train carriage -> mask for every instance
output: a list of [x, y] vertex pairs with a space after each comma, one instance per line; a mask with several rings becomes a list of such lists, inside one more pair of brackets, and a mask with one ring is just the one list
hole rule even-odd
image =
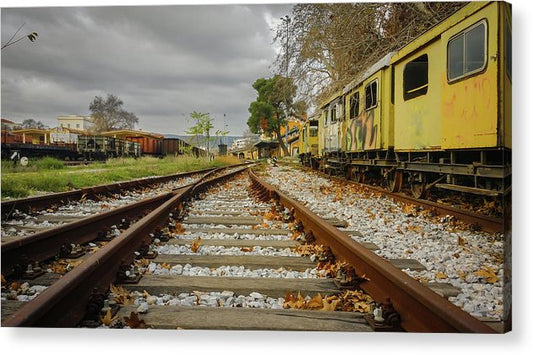
[[319, 124], [318, 115], [314, 115], [304, 121], [300, 128], [299, 150], [300, 154], [299, 155], [301, 163], [306, 166], [315, 166], [314, 159], [318, 154], [319, 149], [318, 146], [318, 126]]
[[394, 147], [394, 125], [393, 96], [391, 91], [392, 73], [390, 62], [393, 53], [389, 53], [367, 70], [360, 77], [353, 81], [344, 88], [346, 126], [343, 130], [343, 149], [345, 153], [347, 163], [345, 168], [347, 176], [358, 181], [363, 181], [365, 176], [372, 173], [383, 174], [391, 168], [395, 163], [392, 151]]
[[475, 2], [468, 5], [397, 52], [391, 60], [395, 74], [394, 100], [395, 104], [394, 143], [400, 170], [407, 178], [416, 195], [424, 194], [430, 186], [486, 195], [504, 194], [507, 187], [504, 181], [510, 178], [511, 120], [510, 49], [510, 12], [509, 5], [499, 2]]
[[512, 104], [511, 57], [512, 32], [511, 5], [501, 2], [474, 2], [467, 5], [396, 52], [387, 55], [334, 95], [320, 105], [318, 153], [313, 159], [318, 161], [320, 170], [362, 181], [371, 176], [394, 191], [409, 186], [414, 196], [423, 197], [434, 187], [466, 193], [495, 197], [505, 196], [511, 189]]

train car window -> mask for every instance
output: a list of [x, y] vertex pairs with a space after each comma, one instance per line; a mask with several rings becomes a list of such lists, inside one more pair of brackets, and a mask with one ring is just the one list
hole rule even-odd
[[508, 23], [506, 21], [505, 30], [505, 61], [506, 71], [510, 81], [511, 79], [512, 81], [512, 35], [510, 27]]
[[365, 87], [365, 109], [367, 110], [377, 106], [377, 80], [375, 80], [369, 84]]
[[352, 119], [356, 118], [359, 114], [359, 106], [360, 96], [359, 92], [355, 92], [355, 94], [350, 97], [350, 119]]
[[336, 116], [339, 121], [343, 121], [344, 120], [344, 116], [343, 105], [342, 103], [337, 103], [335, 106], [336, 112]]
[[318, 127], [314, 126], [316, 127], [311, 126], [309, 130], [309, 137], [317, 137], [318, 135]]
[[337, 105], [336, 104], [331, 106], [330, 107], [331, 123], [336, 123], [337, 121], [337, 108], [336, 110]]
[[448, 68], [447, 73], [449, 82], [483, 70], [486, 65], [486, 22], [483, 21], [452, 37], [448, 43], [447, 64]]
[[328, 124], [328, 119], [330, 114], [328, 109], [324, 110], [322, 115], [323, 117], [323, 125], [325, 128]]
[[426, 53], [406, 64], [403, 75], [403, 94], [404, 100], [408, 100], [423, 95], [427, 94], [428, 88], [428, 57]]

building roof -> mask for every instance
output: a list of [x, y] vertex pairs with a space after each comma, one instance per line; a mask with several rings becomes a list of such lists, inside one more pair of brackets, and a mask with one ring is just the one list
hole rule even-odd
[[133, 130], [112, 130], [114, 131], [109, 131], [101, 133], [101, 135], [113, 137], [146, 137], [150, 138], [159, 139], [163, 138], [163, 135], [155, 133]]
[[258, 148], [270, 147], [271, 148], [277, 148], [279, 145], [279, 143], [275, 141], [260, 141], [254, 144], [254, 146]]
[[50, 131], [46, 129], [28, 128], [26, 129], [22, 129], [14, 130], [13, 133], [18, 134], [40, 134], [44, 135], [48, 133]]

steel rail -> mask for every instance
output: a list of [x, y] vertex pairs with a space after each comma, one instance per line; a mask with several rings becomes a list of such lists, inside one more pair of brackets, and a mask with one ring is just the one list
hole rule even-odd
[[[349, 183], [358, 184], [368, 189], [385, 195], [397, 201], [411, 204], [432, 210], [441, 215], [452, 215], [459, 220], [468, 224], [479, 226], [483, 230], [490, 232], [504, 233], [506, 225], [503, 218], [488, 216], [455, 207], [443, 205], [433, 201], [417, 199], [401, 193], [389, 191], [383, 188], [366, 184], [360, 183], [335, 176], [328, 175], [324, 173], [310, 169], [313, 171], [324, 177], [335, 180], [342, 183]], [[311, 168], [303, 167], [309, 169]]]
[[253, 187], [259, 190], [265, 199], [274, 199], [285, 207], [294, 211], [294, 215], [297, 220], [301, 221], [306, 232], [312, 232], [316, 239], [329, 247], [337, 258], [346, 262], [354, 267], [359, 276], [363, 275], [369, 280], [361, 283], [361, 288], [379, 302], [386, 302], [390, 300], [395, 310], [400, 314], [401, 326], [405, 331], [420, 332], [453, 332], [496, 333], [493, 329], [421, 284], [388, 262], [353, 240], [347, 235], [319, 217], [306, 207], [263, 181], [256, 175], [250, 171]]
[[[179, 189], [173, 192], [173, 196], [151, 212], [133, 224], [125, 231], [90, 256], [81, 264], [65, 275], [49, 287], [33, 300], [22, 307], [1, 323], [2, 327], [75, 327], [83, 318], [92, 293], [104, 293], [109, 289], [109, 285], [115, 281], [117, 273], [121, 265], [129, 265], [135, 258], [134, 252], [144, 244], [151, 241], [150, 232], [165, 225], [171, 212], [182, 208], [182, 203], [187, 199], [211, 186], [241, 173], [249, 168], [245, 167], [238, 170], [211, 179], [207, 181], [201, 181]], [[211, 176], [215, 172], [209, 172], [204, 178]]]
[[168, 192], [157, 196], [113, 209], [104, 213], [98, 214], [63, 225], [45, 230], [31, 235], [27, 237], [19, 238], [1, 244], [1, 260], [2, 272], [4, 276], [10, 276], [18, 265], [25, 265], [36, 262], [40, 262], [53, 257], [58, 254], [61, 247], [65, 244], [83, 244], [96, 239], [100, 231], [120, 223], [122, 219], [130, 220], [146, 214], [146, 211], [152, 210], [159, 205], [173, 196], [173, 192]]
[[[159, 205], [173, 196], [173, 192], [169, 192], [116, 208], [104, 213], [98, 214], [70, 223], [38, 232], [27, 237], [17, 239], [3, 243], [1, 249], [1, 262], [3, 276], [10, 276], [18, 265], [23, 266], [48, 259], [58, 254], [61, 247], [65, 244], [84, 244], [97, 238], [99, 232], [113, 225], [120, 223], [122, 219], [138, 219]], [[208, 170], [198, 181], [199, 182], [226, 168], [217, 168]], [[194, 185], [194, 183], [182, 186], [183, 187]]]
[[84, 196], [89, 198], [93, 198], [98, 195], [109, 193], [115, 193], [121, 190], [136, 188], [143, 186], [147, 186], [154, 183], [166, 182], [175, 179], [187, 177], [192, 175], [205, 173], [216, 169], [210, 168], [195, 171], [185, 172], [162, 176], [143, 178], [120, 182], [95, 186], [64, 192], [55, 193], [24, 198], [2, 201], [0, 205], [2, 218], [8, 218], [15, 209], [26, 212], [32, 209], [45, 209], [57, 203], [63, 203], [71, 201], [78, 201]]

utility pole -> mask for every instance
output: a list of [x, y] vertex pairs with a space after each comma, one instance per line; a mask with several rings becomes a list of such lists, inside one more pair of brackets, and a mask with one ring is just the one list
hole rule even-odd
[[[289, 16], [287, 15], [280, 19], [285, 23], [286, 29], [285, 53], [285, 76], [288, 81], [289, 75], [289, 25], [291, 20]], [[286, 106], [285, 108], [286, 124], [285, 139], [288, 152], [289, 150], [289, 155], [291, 154], [289, 144], [289, 122], [287, 102], [289, 98], [285, 97], [286, 101], [285, 102]], [[285, 95], [287, 95], [287, 90], [285, 90]]]

